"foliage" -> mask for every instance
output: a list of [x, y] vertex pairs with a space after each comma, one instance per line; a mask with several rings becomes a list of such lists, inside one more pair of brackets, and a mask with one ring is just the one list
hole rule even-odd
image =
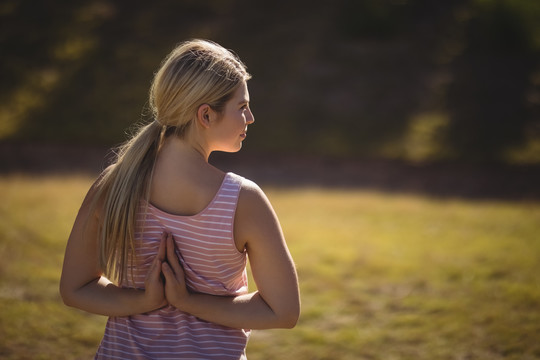
[[[386, 194], [355, 190], [270, 188], [267, 192], [279, 215], [299, 272], [303, 307], [300, 323], [294, 330], [255, 331], [248, 345], [249, 359], [455, 359], [460, 358], [489, 359], [540, 359], [540, 347], [537, 340], [540, 331], [540, 266], [537, 260], [540, 252], [540, 205], [534, 202], [475, 201], [402, 194]], [[78, 207], [91, 182], [88, 177], [74, 176], [29, 177], [12, 175], [0, 178], [0, 192], [5, 195], [0, 205], [0, 334], [0, 355], [6, 359], [59, 359], [90, 358], [99, 344], [105, 319], [65, 307], [61, 302], [57, 289], [65, 242]]]
[[[125, 129], [141, 119], [151, 78], [161, 60], [177, 42], [194, 37], [210, 38], [234, 49], [245, 60], [254, 76], [250, 86], [257, 123], [250, 132], [250, 148], [256, 151], [288, 152], [395, 158], [419, 161], [448, 159], [539, 163], [540, 159], [539, 101], [540, 7], [536, 0], [452, 0], [448, 1], [406, 0], [277, 1], [256, 6], [246, 0], [212, 1], [175, 0], [114, 2], [109, 0], [38, 2], [26, 0], [5, 0], [0, 3], [2, 57], [0, 61], [0, 141], [26, 141], [115, 144], [125, 139]], [[422, 119], [423, 127], [418, 128], [418, 118]]]

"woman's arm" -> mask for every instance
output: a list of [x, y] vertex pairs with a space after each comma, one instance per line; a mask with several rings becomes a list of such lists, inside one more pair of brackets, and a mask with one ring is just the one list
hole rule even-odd
[[165, 256], [165, 247], [161, 246], [159, 252], [146, 278], [146, 290], [126, 289], [118, 287], [104, 277], [98, 263], [98, 231], [100, 224], [98, 212], [92, 212], [92, 203], [98, 186], [94, 184], [85, 198], [77, 216], [67, 244], [60, 283], [60, 293], [65, 304], [92, 313], [110, 316], [123, 316], [147, 312], [165, 305], [163, 284], [160, 278], [161, 264]]
[[242, 187], [237, 209], [235, 223], [235, 239], [246, 244], [252, 272], [258, 290], [254, 293], [233, 297], [223, 297], [204, 294], [189, 293], [186, 289], [183, 271], [175, 255], [172, 237], [169, 236], [167, 247], [167, 263], [161, 264], [166, 279], [165, 290], [167, 298], [172, 305], [202, 319], [234, 328], [264, 329], [269, 328], [291, 328], [295, 326], [300, 312], [300, 300], [297, 276], [294, 264], [286, 244], [277, 218], [267, 198], [259, 187], [250, 181]]

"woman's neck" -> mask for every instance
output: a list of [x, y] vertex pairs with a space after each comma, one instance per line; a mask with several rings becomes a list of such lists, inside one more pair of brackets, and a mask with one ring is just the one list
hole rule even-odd
[[196, 162], [203, 161], [207, 163], [210, 155], [210, 151], [208, 151], [204, 145], [198, 142], [192, 141], [171, 136], [165, 140], [162, 150], [169, 156], [177, 158], [179, 162], [189, 161], [190, 162]]

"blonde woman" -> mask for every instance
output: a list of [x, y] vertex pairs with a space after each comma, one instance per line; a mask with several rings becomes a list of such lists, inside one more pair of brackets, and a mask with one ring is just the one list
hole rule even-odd
[[[296, 323], [301, 309], [296, 271], [277, 218], [266, 196], [256, 184], [233, 173], [224, 173], [207, 162], [212, 151], [236, 152], [240, 150], [249, 125], [254, 123], [247, 83], [250, 77], [244, 65], [233, 53], [210, 41], [194, 40], [179, 44], [164, 60], [151, 85], [149, 102], [155, 120], [141, 128], [136, 135], [121, 148], [114, 164], [107, 168], [89, 191], [80, 209], [67, 244], [60, 286], [61, 295], [67, 305], [93, 313], [109, 316], [104, 336], [96, 355], [96, 359], [246, 359], [245, 349], [251, 329], [292, 328]], [[257, 291], [248, 294], [246, 268], [248, 256]]]

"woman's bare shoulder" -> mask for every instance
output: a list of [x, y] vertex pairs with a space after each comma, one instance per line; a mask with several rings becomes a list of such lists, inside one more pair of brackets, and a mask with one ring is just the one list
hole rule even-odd
[[277, 218], [272, 206], [267, 196], [261, 188], [254, 182], [250, 180], [244, 179], [242, 184], [238, 201], [236, 221], [238, 225], [242, 226], [243, 231], [252, 234], [260, 230], [262, 225], [269, 224], [277, 224]]
[[239, 206], [254, 206], [261, 205], [261, 203], [269, 203], [267, 196], [261, 188], [254, 181], [244, 178], [242, 181], [239, 198]]

